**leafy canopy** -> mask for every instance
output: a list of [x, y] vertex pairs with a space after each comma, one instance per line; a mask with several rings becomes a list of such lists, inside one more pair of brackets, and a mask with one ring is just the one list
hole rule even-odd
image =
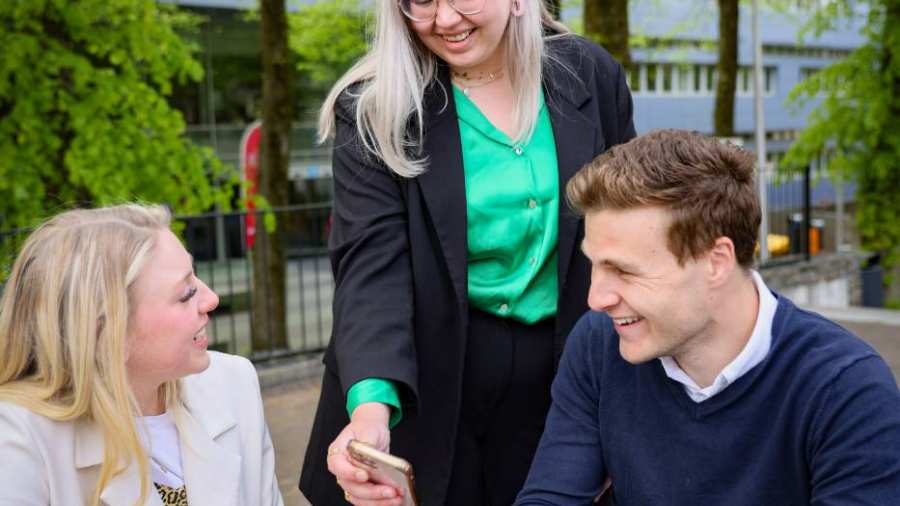
[[363, 8], [358, 0], [324, 0], [309, 4], [303, 5], [289, 15], [289, 46], [298, 58], [297, 69], [318, 87], [326, 90], [368, 51], [367, 27], [371, 14], [371, 6]]
[[827, 168], [836, 177], [857, 181], [856, 219], [863, 248], [883, 254], [883, 263], [889, 266], [895, 264], [900, 256], [900, 29], [900, 0], [869, 0], [863, 1], [833, 0], [816, 13], [809, 27], [810, 32], [819, 34], [850, 16], [863, 14], [868, 19], [861, 30], [866, 42], [847, 57], [819, 71], [792, 90], [789, 100], [793, 105], [801, 107], [815, 99], [822, 99], [808, 116], [807, 125], [785, 156], [784, 163], [789, 168], [801, 167], [826, 152], [832, 155]]
[[176, 30], [194, 27], [195, 18], [151, 0], [7, 0], [0, 4], [0, 115], [0, 230], [33, 225], [36, 220], [73, 204], [100, 205], [134, 199], [166, 203], [179, 213], [202, 212], [217, 203], [227, 207], [235, 179], [233, 172], [219, 161], [210, 150], [193, 145], [184, 136], [184, 118], [165, 101], [174, 83], [202, 78], [202, 67], [191, 57], [195, 48], [180, 38]]

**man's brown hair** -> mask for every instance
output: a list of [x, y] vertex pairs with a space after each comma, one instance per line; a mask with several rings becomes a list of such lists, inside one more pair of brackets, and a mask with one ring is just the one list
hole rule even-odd
[[567, 184], [567, 196], [572, 207], [582, 213], [611, 209], [620, 210], [649, 206], [659, 206], [670, 210], [672, 219], [668, 234], [668, 247], [680, 263], [708, 252], [718, 237], [729, 237], [733, 242], [738, 263], [745, 268], [752, 267], [760, 220], [760, 206], [754, 178], [754, 158], [752, 154], [731, 144], [688, 131], [668, 129], [654, 131], [612, 148], [582, 168]]

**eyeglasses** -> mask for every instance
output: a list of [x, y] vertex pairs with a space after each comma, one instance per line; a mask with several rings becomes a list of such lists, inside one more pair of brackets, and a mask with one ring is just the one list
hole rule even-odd
[[[402, 13], [408, 18], [415, 22], [431, 22], [437, 17], [438, 0], [398, 0], [398, 4]], [[483, 10], [486, 0], [445, 0], [455, 11], [462, 15], [472, 15], [480, 13]]]

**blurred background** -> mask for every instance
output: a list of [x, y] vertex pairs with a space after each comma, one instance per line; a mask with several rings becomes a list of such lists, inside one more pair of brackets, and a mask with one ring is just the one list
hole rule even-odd
[[[279, 471], [289, 505], [301, 503], [294, 485], [317, 393], [316, 377], [319, 354], [329, 341], [333, 284], [326, 253], [331, 201], [330, 145], [317, 142], [317, 112], [331, 85], [367, 50], [376, 0], [4, 0], [0, 5], [0, 287], [22, 240], [39, 221], [63, 209], [138, 200], [167, 204], [177, 216], [176, 228], [194, 256], [197, 272], [222, 298], [212, 322], [211, 348], [250, 357], [259, 367], [267, 389], [267, 410], [279, 453]], [[634, 101], [634, 119], [639, 134], [658, 128], [685, 128], [720, 137], [757, 153], [759, 186], [766, 214], [759, 250], [759, 269], [771, 287], [804, 305], [827, 312], [875, 343], [896, 369], [900, 343], [900, 185], [900, 9], [894, 0], [547, 0], [551, 11], [573, 30], [602, 44], [625, 66]]]

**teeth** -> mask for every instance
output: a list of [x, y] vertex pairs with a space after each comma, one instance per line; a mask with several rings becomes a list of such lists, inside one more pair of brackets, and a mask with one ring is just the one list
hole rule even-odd
[[637, 322], [638, 321], [642, 319], [639, 317], [627, 317], [625, 318], [614, 318], [614, 322], [619, 325], [626, 325]]
[[450, 36], [444, 36], [445, 40], [449, 41], [450, 42], [458, 42], [464, 40], [468, 37], [471, 32], [471, 30], [469, 30], [456, 35]]

